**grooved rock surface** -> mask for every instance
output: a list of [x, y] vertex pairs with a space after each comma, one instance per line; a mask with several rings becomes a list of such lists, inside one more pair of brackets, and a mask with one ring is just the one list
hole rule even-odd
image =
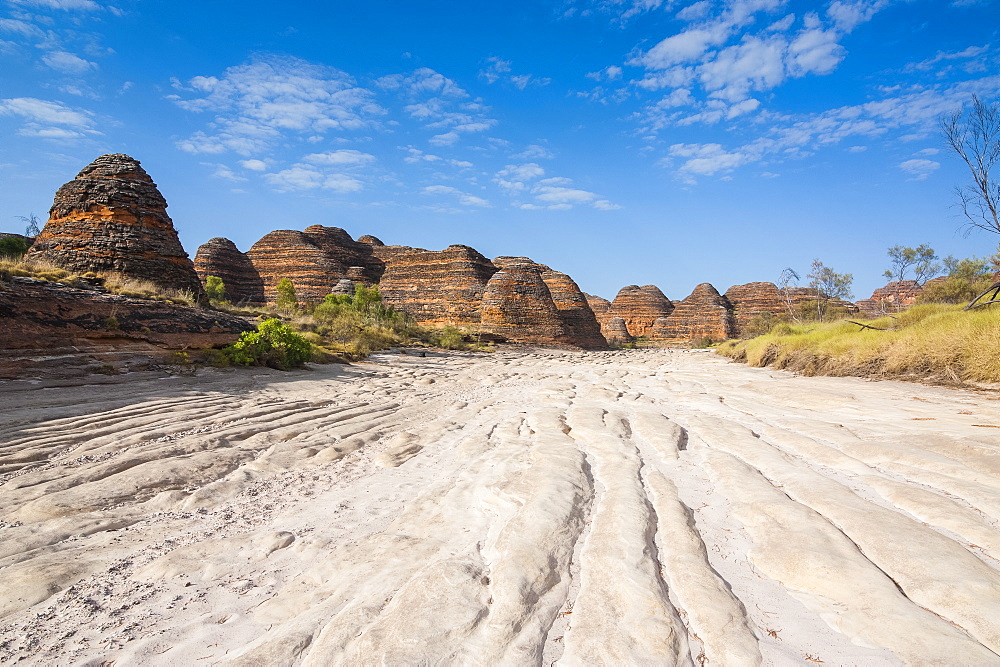
[[621, 288], [605, 317], [609, 318], [618, 317], [623, 319], [630, 334], [635, 337], [646, 336], [650, 334], [654, 323], [657, 318], [669, 316], [673, 311], [675, 307], [656, 285], [638, 286], [634, 284]]
[[473, 248], [462, 245], [453, 245], [439, 252], [399, 246], [374, 247], [374, 251], [386, 267], [378, 287], [386, 302], [412, 315], [419, 324], [434, 326], [452, 325], [475, 327], [479, 322], [479, 310], [487, 283], [497, 270], [491, 262]]
[[480, 327], [485, 331], [497, 334], [515, 342], [542, 344], [574, 344], [555, 304], [549, 289], [534, 264], [512, 264], [492, 276], [483, 294], [480, 315]]
[[733, 306], [737, 329], [741, 330], [746, 327], [755, 316], [767, 313], [776, 316], [788, 316], [788, 307], [777, 286], [771, 282], [753, 282], [745, 284], [732, 286], [726, 291], [724, 296]]
[[607, 342], [601, 332], [601, 328], [585, 296], [574, 281], [567, 274], [550, 270], [541, 272], [541, 277], [548, 288], [559, 315], [573, 344], [585, 349], [594, 350], [603, 350], [608, 348]]
[[262, 279], [248, 256], [239, 250], [231, 240], [216, 236], [198, 248], [193, 265], [199, 277], [204, 282], [209, 275], [221, 278], [225, 286], [228, 300], [235, 304], [244, 303], [264, 303], [264, 289]]
[[651, 333], [651, 338], [660, 339], [690, 341], [707, 337], [718, 341], [736, 337], [736, 327], [732, 304], [709, 283], [703, 283], [696, 286], [690, 295], [681, 301], [669, 316], [657, 319]]
[[611, 317], [607, 321], [602, 330], [607, 341], [610, 345], [618, 346], [634, 342], [635, 338], [629, 333], [623, 318], [619, 317]]
[[866, 317], [876, 318], [888, 313], [898, 313], [914, 304], [922, 291], [921, 285], [912, 279], [903, 281], [893, 281], [884, 286], [875, 290], [870, 298], [859, 301], [855, 304]]
[[887, 381], [803, 376], [735, 364], [708, 351], [647, 350], [592, 352], [500, 350], [494, 354], [379, 355], [363, 364], [317, 366], [308, 372], [203, 369], [196, 377], [130, 378], [127, 383], [46, 389], [44, 384], [0, 382], [0, 656], [16, 665], [722, 665], [995, 665], [1000, 648], [1000, 483], [996, 471], [998, 404], [989, 393]]
[[166, 211], [167, 204], [156, 185], [137, 160], [123, 154], [101, 155], [56, 192], [48, 221], [29, 251], [30, 258], [48, 261], [79, 272], [118, 272], [128, 276], [149, 281], [166, 288], [191, 291], [201, 297], [204, 292], [191, 260], [181, 245], [171, 220]]

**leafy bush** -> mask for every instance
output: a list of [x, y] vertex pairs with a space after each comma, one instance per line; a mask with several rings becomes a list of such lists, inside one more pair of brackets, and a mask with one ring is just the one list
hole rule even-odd
[[277, 297], [276, 302], [277, 307], [282, 310], [295, 310], [298, 306], [298, 301], [292, 281], [287, 277], [279, 280], [276, 286]]
[[0, 238], [0, 257], [11, 259], [18, 259], [24, 256], [27, 252], [29, 248], [28, 244], [23, 238], [14, 236]]
[[225, 354], [233, 364], [248, 366], [266, 366], [282, 370], [286, 370], [301, 366], [312, 358], [312, 348], [309, 342], [278, 319], [272, 318], [259, 324], [256, 331], [242, 333], [238, 340], [224, 349]]
[[226, 287], [221, 277], [208, 275], [205, 281], [205, 292], [211, 304], [228, 304], [226, 291]]

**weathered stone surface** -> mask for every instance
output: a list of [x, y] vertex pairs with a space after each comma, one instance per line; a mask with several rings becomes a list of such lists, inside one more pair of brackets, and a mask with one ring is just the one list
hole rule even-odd
[[874, 318], [887, 314], [900, 312], [913, 304], [922, 291], [922, 287], [917, 281], [911, 280], [894, 281], [874, 291], [871, 298], [858, 301], [856, 305], [864, 316]]
[[[814, 302], [821, 297], [819, 290], [809, 287], [791, 287], [786, 289], [793, 304], [793, 308], [797, 308], [800, 304], [808, 302]], [[859, 308], [853, 303], [842, 299], [828, 299], [828, 306], [842, 308], [849, 314], [856, 314], [860, 312]]]
[[604, 334], [608, 343], [613, 346], [619, 346], [629, 344], [635, 341], [633, 336], [629, 333], [624, 319], [620, 317], [611, 317], [606, 323], [603, 328]]
[[538, 263], [528, 257], [518, 256], [500, 256], [493, 259], [493, 264], [496, 268], [501, 269], [518, 266], [531, 266], [535, 268], [540, 272], [551, 271], [551, 268], [546, 265]]
[[646, 336], [650, 334], [654, 323], [657, 318], [669, 316], [674, 311], [674, 306], [658, 287], [651, 285], [640, 286], [630, 285], [621, 289], [615, 298], [606, 316], [610, 322], [610, 318], [619, 317], [624, 320], [629, 333], [635, 337]]
[[599, 324], [603, 326], [604, 322], [608, 319], [607, 314], [611, 307], [611, 302], [599, 296], [584, 293], [584, 295]]
[[600, 350], [607, 349], [607, 342], [601, 332], [601, 328], [586, 298], [572, 278], [564, 273], [549, 270], [541, 272], [541, 277], [548, 289], [569, 337], [573, 344], [587, 350]]
[[156, 185], [137, 160], [122, 154], [108, 154], [98, 158], [57, 191], [48, 221], [29, 252], [30, 258], [48, 261], [76, 271], [117, 272], [133, 278], [146, 280], [165, 288], [191, 291], [203, 297], [203, 289], [191, 261], [181, 245], [166, 208], [167, 204]]
[[355, 293], [355, 283], [348, 279], [342, 279], [331, 290], [330, 294], [353, 296]]
[[0, 291], [0, 377], [15, 377], [55, 357], [60, 357], [59, 365], [78, 365], [83, 361], [117, 360], [130, 353], [152, 354], [174, 350], [214, 347], [234, 342], [242, 332], [252, 330], [253, 326], [245, 319], [219, 312], [156, 301], [136, 299], [95, 290], [74, 288], [32, 279], [15, 278]]
[[729, 339], [736, 336], [736, 327], [732, 304], [709, 283], [703, 283], [696, 286], [691, 294], [680, 302], [669, 316], [657, 319], [651, 332], [651, 337], [655, 339], [678, 341], [690, 341], [706, 338], [717, 340]]
[[729, 288], [724, 295], [733, 306], [737, 328], [743, 331], [755, 316], [769, 314], [776, 316], [788, 315], [788, 306], [786, 301], [775, 284], [771, 282], [753, 282], [740, 285], [735, 285]]
[[298, 301], [320, 301], [345, 274], [347, 268], [333, 261], [317, 244], [313, 238], [303, 232], [294, 230], [277, 230], [266, 235], [256, 242], [246, 253], [263, 281], [265, 302], [275, 303], [277, 298], [276, 286], [283, 277], [292, 280]]
[[264, 292], [263, 281], [248, 256], [240, 251], [231, 240], [216, 236], [198, 248], [194, 262], [195, 269], [200, 279], [204, 282], [208, 276], [216, 276], [222, 279], [225, 286], [228, 300], [234, 303], [251, 303], [258, 304], [264, 302]]
[[490, 279], [483, 294], [480, 312], [480, 325], [483, 330], [503, 336], [509, 340], [523, 343], [568, 345], [573, 344], [549, 290], [534, 263], [517, 264], [512, 262], [508, 267], [495, 273]]
[[378, 238], [374, 236], [370, 235], [363, 235], [356, 240], [360, 243], [364, 243], [373, 246], [384, 246], [385, 244]]
[[384, 270], [384, 263], [373, 255], [373, 243], [363, 243], [354, 241], [346, 231], [337, 227], [327, 227], [319, 225], [313, 225], [306, 228], [303, 233], [312, 238], [318, 247], [326, 253], [336, 266], [343, 267], [342, 271], [345, 277], [358, 279], [368, 283], [378, 283]]
[[470, 246], [453, 245], [439, 252], [399, 246], [374, 247], [377, 257], [387, 265], [378, 287], [386, 302], [412, 315], [419, 324], [434, 326], [452, 325], [474, 327], [479, 324], [480, 307], [487, 283], [497, 270], [491, 262]]

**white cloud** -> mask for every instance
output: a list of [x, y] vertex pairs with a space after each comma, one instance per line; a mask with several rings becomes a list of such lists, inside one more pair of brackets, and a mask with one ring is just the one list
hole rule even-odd
[[678, 175], [687, 182], [693, 182], [695, 176], [712, 176], [719, 172], [728, 173], [749, 161], [750, 157], [745, 153], [738, 151], [726, 151], [719, 143], [708, 144], [675, 144], [669, 147], [669, 156], [684, 158], [682, 165], [677, 171]]
[[258, 159], [252, 159], [248, 160], [240, 161], [240, 165], [249, 170], [256, 171], [262, 171], [266, 170], [267, 166], [266, 162]]
[[279, 192], [301, 191], [319, 189], [325, 189], [340, 193], [351, 193], [363, 189], [364, 185], [361, 181], [352, 176], [340, 173], [326, 174], [315, 168], [308, 165], [299, 164], [276, 173], [265, 174], [264, 178], [269, 183]]
[[38, 7], [68, 11], [78, 10], [93, 11], [101, 9], [102, 6], [92, 0], [10, 0], [16, 4], [34, 6]]
[[925, 159], [913, 159], [902, 162], [898, 165], [900, 169], [912, 175], [911, 181], [920, 181], [926, 179], [941, 166], [939, 162]]
[[74, 74], [79, 75], [98, 68], [96, 63], [88, 61], [68, 52], [62, 51], [57, 51], [49, 53], [42, 57], [42, 61], [51, 68], [67, 74]]
[[545, 170], [536, 163], [526, 163], [518, 165], [509, 165], [495, 174], [494, 182], [504, 189], [510, 192], [520, 192], [527, 189], [527, 183], [544, 175]]
[[399, 91], [410, 96], [415, 97], [430, 93], [442, 97], [456, 99], [468, 98], [468, 93], [452, 80], [430, 68], [419, 68], [407, 77], [399, 74], [382, 77], [376, 80], [376, 85], [384, 90]]
[[849, 32], [862, 23], [869, 21], [875, 14], [889, 4], [888, 0], [836, 0], [829, 5], [826, 13], [840, 31]]
[[502, 59], [498, 57], [491, 57], [487, 59], [488, 66], [479, 72], [480, 77], [484, 78], [489, 84], [504, 80], [509, 82], [522, 91], [530, 85], [541, 86], [547, 85], [552, 82], [550, 78], [536, 77], [530, 74], [516, 75], [512, 74], [511, 62]]
[[474, 165], [468, 161], [446, 158], [436, 155], [427, 153], [412, 146], [400, 147], [409, 154], [403, 158], [404, 163], [413, 164], [422, 162], [446, 164], [462, 169], [472, 168]]
[[710, 0], [702, 0], [687, 6], [680, 10], [676, 15], [678, 19], [685, 21], [695, 21], [704, 18], [710, 11], [712, 4]]
[[801, 32], [788, 46], [787, 65], [789, 75], [793, 77], [801, 77], [811, 73], [823, 75], [832, 72], [846, 56], [846, 50], [837, 42], [839, 34], [831, 30], [812, 29]]
[[686, 31], [666, 38], [661, 41], [640, 58], [638, 63], [655, 70], [667, 69], [674, 65], [697, 60], [706, 53], [710, 47], [720, 45], [729, 38], [729, 29], [720, 25], [710, 27], [690, 29]]
[[56, 140], [78, 139], [88, 135], [97, 135], [102, 134], [94, 128], [94, 114], [88, 110], [70, 108], [60, 103], [31, 98], [0, 99], [0, 115], [19, 116], [24, 120], [24, 124], [18, 131], [18, 135]]
[[230, 151], [245, 155], [266, 150], [284, 134], [321, 136], [332, 130], [341, 131], [359, 130], [373, 124], [385, 111], [373, 102], [373, 92], [356, 86], [352, 77], [341, 71], [290, 57], [262, 56], [247, 64], [227, 68], [221, 77], [199, 76], [190, 80], [187, 87], [175, 81], [175, 88], [191, 93], [202, 93], [201, 98], [173, 100], [182, 108], [193, 112], [213, 111], [215, 115], [208, 131], [200, 131], [177, 144], [183, 150], [196, 153], [220, 153]]
[[205, 165], [215, 167], [211, 177], [220, 178], [234, 182], [247, 181], [245, 177], [240, 176], [234, 172], [228, 166], [221, 164], [201, 163]]
[[855, 153], [859, 153], [867, 151], [869, 147], [860, 145], [855, 145], [857, 146], [852, 146], [848, 148], [848, 152]]
[[622, 208], [622, 206], [613, 203], [608, 200], [597, 200], [592, 203], [593, 208], [600, 210], [618, 210]]
[[376, 161], [375, 156], [370, 154], [350, 149], [345, 149], [320, 153], [316, 153], [304, 156], [302, 160], [313, 164], [322, 165], [337, 165], [339, 166], [368, 164]]
[[422, 193], [429, 195], [440, 194], [447, 195], [451, 195], [457, 198], [461, 205], [485, 208], [489, 208], [492, 206], [489, 201], [484, 199], [464, 192], [454, 187], [442, 185], [424, 186]]
[[932, 156], [938, 154], [941, 150], [937, 148], [926, 148], [915, 152], [914, 155], [927, 156]]
[[547, 148], [538, 144], [529, 145], [521, 152], [512, 156], [515, 158], [528, 160], [539, 159], [550, 159], [554, 158], [554, 154]]
[[454, 144], [458, 141], [460, 137], [458, 133], [454, 131], [449, 131], [449, 132], [433, 136], [427, 141], [431, 144], [438, 146], [449, 146]]

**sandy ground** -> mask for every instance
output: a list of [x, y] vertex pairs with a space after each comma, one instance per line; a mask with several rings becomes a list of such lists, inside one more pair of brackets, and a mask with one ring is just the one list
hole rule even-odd
[[212, 665], [463, 663], [467, 664], [1000, 664], [1000, 395], [900, 383], [806, 377], [736, 365], [707, 352], [651, 350], [606, 353], [526, 352], [378, 356], [365, 365], [316, 367], [312, 372], [203, 371], [196, 377], [132, 376], [127, 381], [69, 388], [26, 382], [0, 382], [0, 663]]

